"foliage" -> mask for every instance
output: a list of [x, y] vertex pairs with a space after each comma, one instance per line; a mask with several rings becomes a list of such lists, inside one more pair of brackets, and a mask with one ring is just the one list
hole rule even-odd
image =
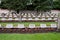
[[60, 0], [56, 0], [58, 1], [54, 1], [53, 9], [59, 9], [60, 11]]
[[[29, 2], [29, 0], [2, 0], [2, 4], [1, 2], [0, 7], [1, 8], [12, 10], [16, 10], [18, 12], [21, 10], [35, 10], [39, 11], [37, 10], [44, 11], [54, 9], [60, 9], [60, 1], [59, 3], [60, 0], [52, 2], [54, 1], [50, 0], [33, 0]], [[29, 4], [29, 3], [33, 3], [31, 4]], [[27, 6], [27, 2], [28, 4]]]

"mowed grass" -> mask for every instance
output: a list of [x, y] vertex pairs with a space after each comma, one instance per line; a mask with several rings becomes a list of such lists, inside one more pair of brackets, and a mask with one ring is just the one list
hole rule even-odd
[[6, 24], [14, 24], [12, 25], [17, 26], [19, 24], [24, 24], [26, 27], [30, 25], [28, 24], [35, 24], [36, 26], [40, 26], [40, 24], [46, 24], [47, 26], [51, 26], [49, 25], [53, 23], [57, 24], [57, 22], [0, 22], [0, 23], [2, 26], [6, 26]]
[[35, 34], [0, 34], [0, 40], [60, 40], [60, 33], [37, 33]]

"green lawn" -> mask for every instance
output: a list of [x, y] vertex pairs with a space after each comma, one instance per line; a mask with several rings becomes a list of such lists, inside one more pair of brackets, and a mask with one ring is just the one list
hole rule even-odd
[[40, 26], [40, 24], [46, 24], [47, 26], [51, 26], [49, 25], [53, 23], [57, 24], [57, 22], [0, 22], [0, 24], [3, 24], [1, 25], [6, 26], [6, 24], [14, 24], [12, 25], [17, 26], [19, 24], [24, 24], [25, 26], [29, 26], [29, 24], [35, 24], [36, 26]]
[[60, 40], [60, 33], [42, 33], [30, 34], [16, 34], [12, 33], [14, 34], [0, 34], [0, 40]]

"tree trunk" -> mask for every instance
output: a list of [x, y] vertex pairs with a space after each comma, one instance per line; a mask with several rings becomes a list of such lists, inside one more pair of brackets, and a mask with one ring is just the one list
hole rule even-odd
[[58, 29], [60, 29], [60, 13], [58, 13]]

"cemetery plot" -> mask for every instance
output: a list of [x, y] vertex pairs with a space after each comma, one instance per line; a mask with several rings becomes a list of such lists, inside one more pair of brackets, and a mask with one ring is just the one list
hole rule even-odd
[[24, 28], [24, 26], [27, 27], [31, 28], [38, 27], [44, 28], [47, 27], [51, 26], [52, 27], [57, 27], [57, 22], [15, 22], [17, 23], [13, 22], [0, 22], [0, 26], [5, 27], [9, 28], [7, 27], [14, 28]]
[[10, 13], [12, 14], [6, 14], [2, 16], [3, 12], [1, 15], [0, 13], [0, 21], [57, 21], [57, 19], [58, 15], [53, 13], [54, 14], [50, 13], [52, 14], [48, 13], [44, 14], [46, 13], [42, 14], [40, 12], [40, 14], [36, 16], [36, 14], [34, 13], [25, 13], [21, 12], [23, 13], [15, 14]]

